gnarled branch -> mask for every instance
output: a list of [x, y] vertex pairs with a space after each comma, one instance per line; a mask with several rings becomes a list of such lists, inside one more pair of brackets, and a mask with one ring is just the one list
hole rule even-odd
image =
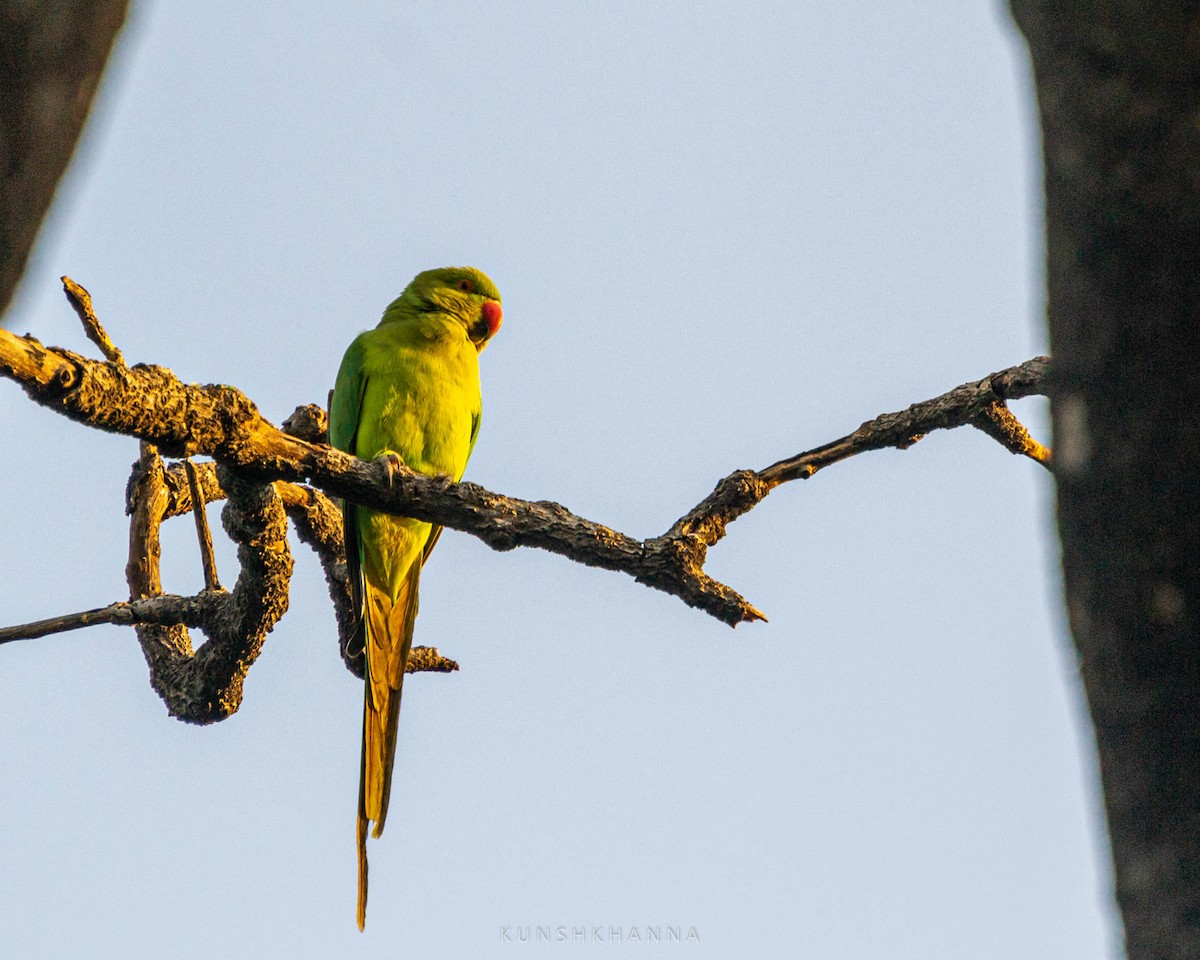
[[[146, 447], [131, 480], [130, 602], [0, 632], [0, 641], [103, 622], [137, 624], [154, 684], [174, 714], [200, 723], [223, 718], [238, 707], [242, 683], [268, 632], [286, 608], [291, 562], [284, 533], [284, 512], [321, 559], [337, 617], [343, 658], [361, 676], [361, 652], [346, 647], [355, 623], [347, 585], [340, 512], [332, 498], [340, 498], [383, 512], [424, 520], [472, 534], [496, 550], [536, 546], [587, 565], [624, 572], [642, 583], [668, 593], [730, 625], [766, 618], [742, 596], [703, 571], [708, 549], [725, 535], [728, 525], [763, 500], [772, 489], [867, 450], [908, 447], [933, 430], [975, 425], [1009, 449], [1049, 467], [1049, 451], [1032, 439], [1006, 406], [1006, 400], [1044, 393], [1049, 361], [1042, 356], [865, 423], [851, 434], [758, 470], [735, 471], [663, 534], [643, 541], [576, 515], [558, 503], [511, 498], [477, 486], [361, 460], [327, 446], [325, 413], [314, 405], [296, 409], [282, 430], [266, 420], [244, 394], [230, 386], [185, 384], [163, 367], [94, 360], [0, 330], [0, 374], [21, 384], [34, 401], [90, 426], [140, 439]], [[227, 498], [223, 522], [238, 546], [243, 571], [232, 593], [212, 589], [189, 598], [162, 595], [157, 573], [158, 523], [193, 509], [194, 498], [211, 501]], [[415, 657], [411, 669], [448, 670], [457, 666], [431, 650]], [[166, 468], [148, 444], [176, 457], [209, 456], [214, 462]], [[186, 627], [203, 628], [210, 641], [193, 653]]]
[[0, 331], [0, 373], [20, 382], [34, 401], [94, 427], [139, 438], [177, 456], [208, 455], [246, 477], [308, 482], [324, 492], [387, 513], [414, 517], [472, 534], [497, 550], [534, 545], [588, 565], [625, 572], [646, 584], [676, 596], [730, 625], [764, 618], [746, 599], [702, 571], [705, 550], [723, 536], [727, 524], [760, 502], [772, 488], [864, 451], [886, 447], [907, 447], [929, 431], [969, 424], [990, 406], [1003, 400], [1042, 392], [1047, 360], [1039, 357], [901, 411], [870, 420], [851, 435], [756, 471], [740, 471], [722, 480], [712, 494], [659, 537], [644, 542], [574, 514], [556, 502], [527, 501], [494, 493], [472, 483], [456, 483], [402, 469], [390, 475], [383, 465], [365, 462], [338, 450], [289, 436], [265, 419], [246, 396], [231, 386], [183, 384], [170, 370], [155, 366], [126, 367], [97, 361]]
[[[228, 500], [221, 517], [226, 531], [237, 545], [242, 571], [232, 592], [211, 589], [177, 604], [143, 605], [143, 615], [171, 613], [166, 622], [141, 621], [136, 628], [150, 671], [152, 685], [174, 716], [196, 723], [215, 722], [235, 712], [240, 704], [245, 676], [260, 652], [266, 635], [288, 608], [288, 585], [294, 564], [287, 544], [284, 510], [272, 486], [249, 481], [220, 466], [217, 474]], [[131, 519], [130, 553], [127, 574], [132, 601], [161, 599], [159, 528], [167, 505], [161, 458], [151, 446], [145, 443], [128, 488]], [[209, 640], [194, 652], [186, 625], [202, 628]]]

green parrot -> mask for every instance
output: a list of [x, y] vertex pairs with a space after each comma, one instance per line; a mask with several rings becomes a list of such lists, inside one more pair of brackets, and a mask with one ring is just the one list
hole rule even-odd
[[[479, 270], [468, 267], [449, 267], [421, 272], [387, 308], [377, 328], [361, 333], [346, 350], [330, 400], [329, 433], [331, 445], [365, 459], [385, 458], [425, 474], [460, 480], [477, 439], [481, 414], [478, 356], [502, 323], [501, 299], [493, 282]], [[365, 687], [357, 822], [358, 884], [357, 924], [364, 928], [367, 893], [366, 837], [368, 822], [374, 822], [372, 837], [380, 837], [385, 824], [392, 779], [402, 684], [411, 648], [421, 569], [442, 529], [428, 522], [388, 515], [345, 503], [343, 509], [348, 574], [358, 621], [355, 639], [365, 648]]]

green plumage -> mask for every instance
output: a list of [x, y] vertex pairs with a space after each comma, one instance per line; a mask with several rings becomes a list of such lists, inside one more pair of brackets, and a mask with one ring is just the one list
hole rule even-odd
[[[379, 326], [356, 337], [342, 359], [330, 405], [329, 428], [331, 445], [367, 460], [388, 457], [422, 473], [460, 480], [478, 435], [481, 408], [477, 357], [500, 324], [499, 295], [489, 278], [471, 267], [453, 267], [421, 272], [386, 310]], [[359, 617], [358, 634], [365, 650], [366, 672], [358, 821], [359, 881], [358, 925], [364, 927], [367, 888], [366, 829], [374, 821], [372, 835], [378, 838], [386, 822], [402, 687], [417, 609], [420, 571], [441, 530], [424, 521], [383, 514], [345, 504], [344, 521], [348, 570]]]

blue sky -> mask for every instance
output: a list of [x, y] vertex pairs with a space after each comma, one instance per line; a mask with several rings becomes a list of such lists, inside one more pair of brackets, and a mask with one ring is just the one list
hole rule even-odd
[[[1049, 476], [971, 430], [851, 461], [775, 492], [712, 552], [708, 569], [765, 611], [771, 622], [731, 630], [626, 578], [530, 550], [497, 555], [465, 535], [445, 535], [424, 575], [417, 639], [462, 662], [462, 672], [408, 683], [389, 831], [373, 848], [367, 933], [354, 929], [354, 822], [361, 689], [337, 658], [334, 622], [316, 560], [299, 545], [289, 613], [269, 638], [236, 717], [202, 730], [166, 718], [131, 631], [108, 626], [0, 649], [1, 952], [15, 956], [456, 957], [613, 954], [851, 958], [1115, 957], [1116, 931], [1092, 744], [1062, 614]], [[344, 348], [421, 268], [467, 262], [487, 270], [504, 294], [505, 326], [483, 358], [484, 424], [468, 477], [509, 495], [551, 500], [638, 537], [658, 535], [734, 468], [757, 467], [849, 432], [862, 421], [1044, 352], [1038, 140], [1025, 51], [1002, 5], [992, 3], [444, 3], [364, 3], [299, 11], [290, 3], [138, 4], [7, 324], [48, 342], [90, 352], [57, 284], [64, 272], [90, 288], [102, 319], [129, 361], [166, 364], [187, 381], [235, 383], [277, 422], [302, 402], [323, 402]], [[121, 497], [136, 443], [69, 424], [0, 383], [0, 622], [17, 624], [122, 598], [127, 530]], [[695, 927], [699, 943], [503, 944], [500, 930], [539, 927]], [[166, 589], [191, 593], [203, 584], [190, 521], [180, 520], [164, 536]], [[1028, 400], [1017, 411], [1045, 437], [1045, 408]], [[231, 582], [236, 563], [222, 545], [220, 571]]]

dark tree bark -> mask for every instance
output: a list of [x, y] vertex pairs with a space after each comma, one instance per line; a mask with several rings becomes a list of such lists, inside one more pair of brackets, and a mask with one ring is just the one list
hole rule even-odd
[[1012, 8], [1032, 53], [1044, 139], [1049, 313], [1053, 366], [1052, 392], [1059, 521], [1069, 615], [1096, 735], [1115, 869], [1116, 891], [1132, 959], [1200, 957], [1200, 426], [1196, 415], [1200, 386], [1200, 10], [1194, 2], [1131, 0], [1012, 0]]
[[0, 316], [7, 309], [59, 180], [65, 170], [86, 119], [101, 75], [117, 33], [125, 20], [128, 0], [0, 0]]

